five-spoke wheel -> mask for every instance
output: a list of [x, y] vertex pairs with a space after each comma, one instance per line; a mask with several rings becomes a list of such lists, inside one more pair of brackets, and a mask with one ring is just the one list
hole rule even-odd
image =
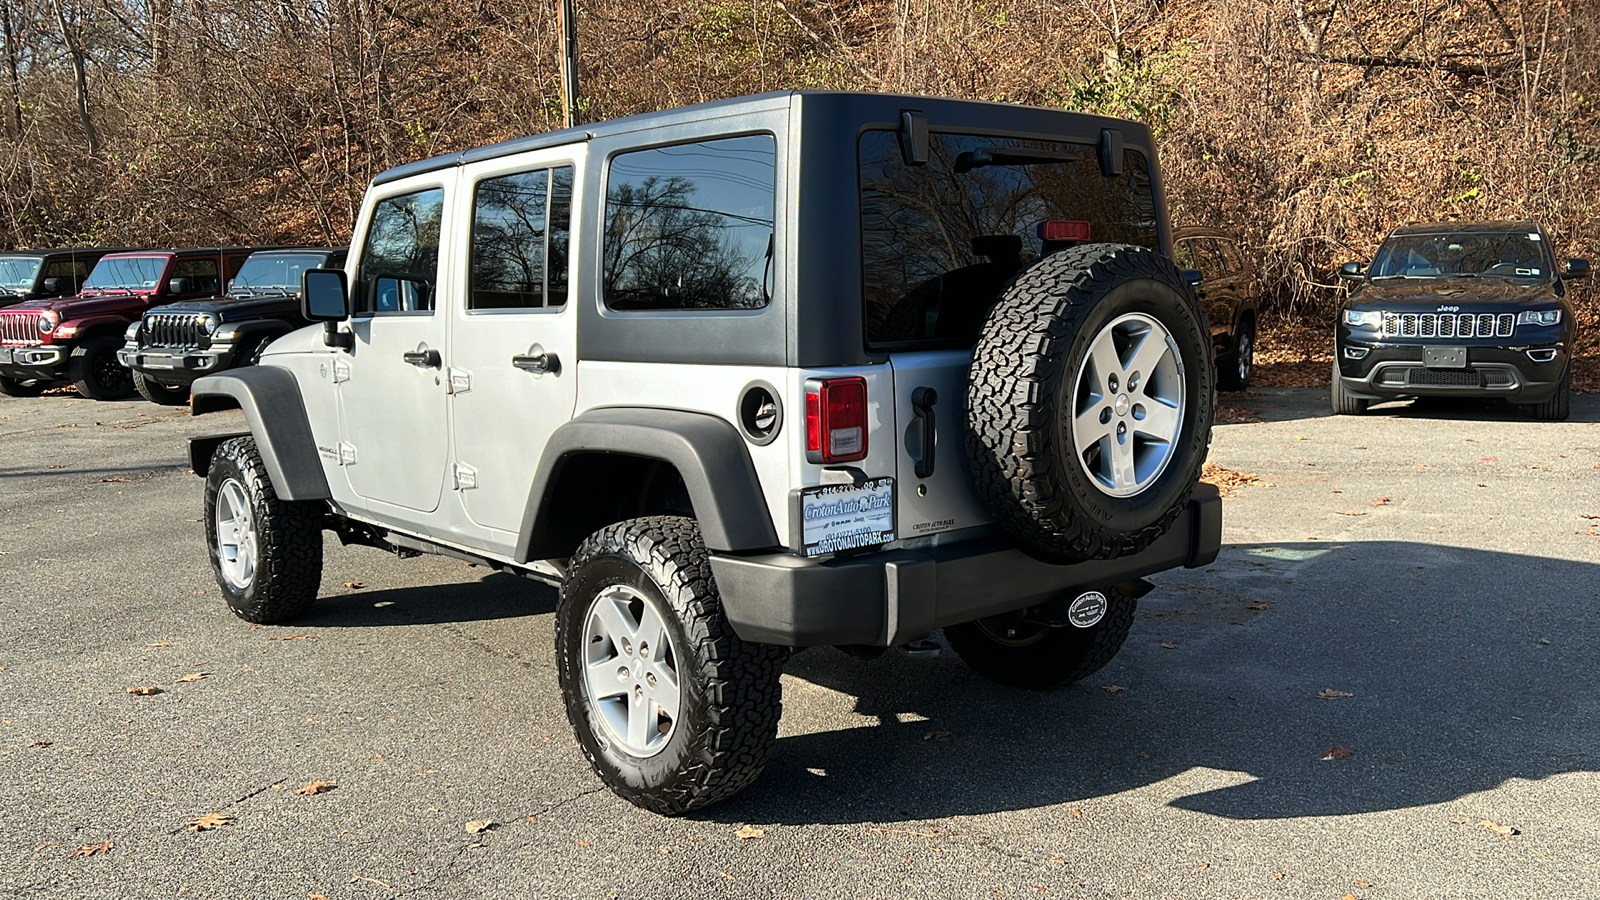
[[1182, 355], [1165, 326], [1151, 315], [1130, 312], [1109, 322], [1094, 337], [1078, 371], [1070, 440], [1083, 470], [1103, 493], [1124, 498], [1141, 492], [1161, 475], [1171, 461], [1183, 421], [1185, 394]]

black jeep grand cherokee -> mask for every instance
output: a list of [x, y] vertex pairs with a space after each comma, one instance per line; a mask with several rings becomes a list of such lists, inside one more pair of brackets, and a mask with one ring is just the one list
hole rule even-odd
[[1587, 261], [1573, 258], [1557, 269], [1549, 241], [1535, 222], [1503, 222], [1407, 224], [1394, 230], [1384, 241], [1370, 267], [1354, 262], [1343, 265], [1340, 277], [1361, 283], [1345, 302], [1338, 316], [1331, 396], [1335, 414], [1361, 414], [1372, 401], [1408, 397], [1474, 394], [1499, 397], [1528, 406], [1541, 419], [1563, 420], [1569, 415], [1570, 389], [1569, 353], [1576, 333], [1565, 281], [1588, 275]]

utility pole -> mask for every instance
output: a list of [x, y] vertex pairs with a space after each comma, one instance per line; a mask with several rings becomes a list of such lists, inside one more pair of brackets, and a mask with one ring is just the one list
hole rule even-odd
[[571, 128], [578, 124], [577, 38], [577, 30], [574, 0], [558, 0], [558, 26], [560, 34], [561, 78], [563, 97], [563, 127]]

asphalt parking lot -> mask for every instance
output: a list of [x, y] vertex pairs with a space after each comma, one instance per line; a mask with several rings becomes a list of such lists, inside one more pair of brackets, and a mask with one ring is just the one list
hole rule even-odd
[[569, 733], [551, 661], [552, 589], [439, 557], [406, 561], [330, 539], [320, 605], [293, 627], [249, 627], [226, 610], [205, 559], [200, 481], [189, 474], [183, 437], [235, 425], [138, 402], [98, 404], [67, 394], [0, 402], [0, 895], [23, 897], [381, 898], [386, 897], [1023, 897], [1390, 898], [1595, 896], [1600, 879], [1600, 613], [1600, 396], [1576, 396], [1571, 422], [1540, 423], [1482, 404], [1388, 405], [1363, 418], [1330, 418], [1320, 391], [1261, 388], [1227, 403], [1210, 457], [1236, 486], [1225, 502], [1225, 551], [1211, 568], [1158, 575], [1122, 654], [1085, 683], [1046, 695], [1015, 692], [974, 678], [956, 658], [859, 660], [825, 648], [796, 655], [785, 670], [785, 714], [775, 757], [754, 789], [704, 813], [672, 821], [641, 812], [600, 788]]

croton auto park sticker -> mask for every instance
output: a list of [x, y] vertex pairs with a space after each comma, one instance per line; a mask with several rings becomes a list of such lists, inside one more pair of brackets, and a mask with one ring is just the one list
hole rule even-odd
[[846, 550], [879, 545], [894, 540], [894, 480], [891, 476], [866, 480], [858, 485], [828, 485], [805, 489], [801, 494], [802, 535], [804, 555], [810, 557], [834, 553]]

